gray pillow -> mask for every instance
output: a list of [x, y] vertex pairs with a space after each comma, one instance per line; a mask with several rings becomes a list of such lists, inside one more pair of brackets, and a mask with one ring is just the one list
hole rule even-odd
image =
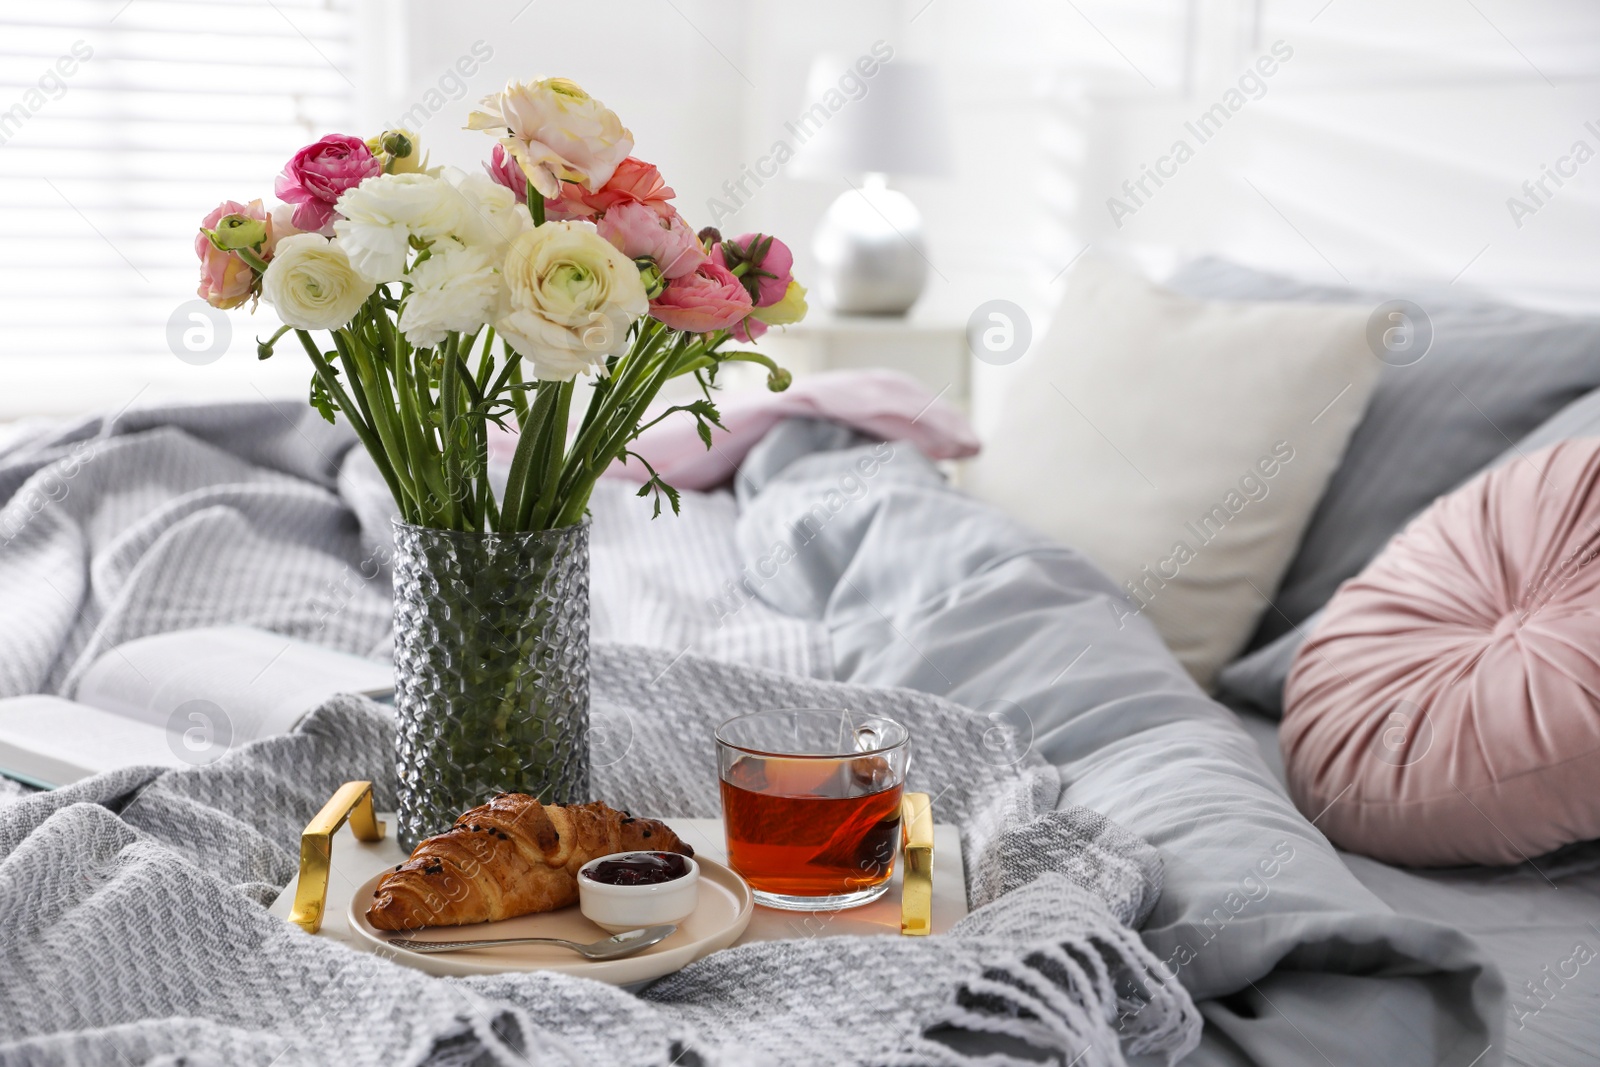
[[[1232, 706], [1240, 706], [1275, 717], [1282, 716], [1284, 687], [1295, 656], [1306, 635], [1312, 631], [1320, 619], [1320, 609], [1295, 628], [1257, 649], [1239, 658], [1219, 672], [1216, 679], [1219, 696]], [[1495, 466], [1523, 457], [1557, 442], [1579, 437], [1600, 436], [1600, 389], [1596, 389], [1568, 405], [1502, 453], [1490, 466]]]
[[1221, 670], [1216, 677], [1217, 694], [1230, 706], [1241, 707], [1277, 718], [1282, 717], [1284, 687], [1295, 656], [1306, 637], [1320, 619], [1320, 611], [1275, 640], [1239, 658]]
[[1556, 443], [1574, 438], [1600, 436], [1600, 390], [1596, 390], [1571, 403], [1501, 454], [1495, 465], [1523, 456]]
[[1569, 403], [1600, 386], [1600, 319], [1575, 318], [1488, 302], [1449, 290], [1378, 292], [1311, 284], [1214, 259], [1201, 259], [1182, 268], [1165, 284], [1179, 292], [1202, 298], [1365, 303], [1373, 308], [1398, 297], [1412, 300], [1425, 311], [1432, 324], [1432, 345], [1421, 359], [1406, 366], [1385, 365], [1367, 409], [1314, 512], [1301, 543], [1248, 648], [1259, 649], [1289, 633], [1326, 603], [1340, 583], [1358, 573], [1412, 516], [1498, 458], [1506, 449]]

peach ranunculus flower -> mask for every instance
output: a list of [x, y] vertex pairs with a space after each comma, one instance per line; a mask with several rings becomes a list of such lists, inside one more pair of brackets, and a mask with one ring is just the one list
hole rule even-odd
[[510, 82], [504, 90], [481, 101], [485, 110], [470, 113], [467, 128], [489, 132], [516, 161], [529, 181], [546, 200], [560, 197], [563, 182], [579, 183], [590, 192], [600, 191], [632, 149], [634, 139], [615, 114], [569, 79], [549, 78], [526, 83]]
[[546, 204], [547, 217], [557, 219], [589, 217], [604, 213], [621, 204], [634, 203], [644, 205], [664, 219], [677, 214], [670, 202], [677, 194], [667, 185], [654, 165], [630, 156], [621, 162], [606, 183], [595, 193], [576, 183], [563, 183], [560, 197]]
[[203, 219], [193, 245], [202, 267], [197, 295], [221, 310], [238, 307], [257, 292], [258, 272], [239, 255], [238, 249], [247, 248], [267, 258], [275, 244], [272, 220], [259, 198], [247, 204], [226, 200]]

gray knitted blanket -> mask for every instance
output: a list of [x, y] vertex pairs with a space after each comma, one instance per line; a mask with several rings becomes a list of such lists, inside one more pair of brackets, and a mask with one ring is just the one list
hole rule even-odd
[[[728, 708], [842, 704], [904, 721], [915, 738], [910, 784], [935, 796], [935, 817], [961, 826], [971, 914], [948, 935], [925, 938], [814, 938], [750, 945], [714, 954], [637, 994], [551, 973], [440, 980], [283, 924], [264, 909], [294, 872], [298, 830], [342, 780], [374, 779], [380, 806], [393, 806], [392, 727], [370, 703], [342, 697], [315, 711], [295, 734], [242, 747], [211, 766], [162, 774], [136, 768], [0, 804], [0, 1064], [172, 1064], [1023, 1064], [1122, 1064], [1128, 1054], [1174, 1062], [1198, 1043], [1200, 1019], [1187, 994], [1132, 933], [1160, 896], [1160, 861], [1151, 846], [1083, 807], [1056, 811], [1060, 776], [1037, 755], [998, 758], [981, 721], [958, 706], [918, 692], [848, 686], [661, 649], [599, 644], [592, 659], [597, 726], [628, 742], [596, 772], [599, 797], [667, 818], [716, 814], [711, 729]], [[0, 458], [0, 693], [70, 690], [75, 671], [94, 650], [162, 628], [241, 620], [355, 650], [382, 649], [387, 588], [380, 578], [348, 586], [348, 573], [370, 557], [382, 510], [343, 441], [288, 409], [258, 404], [229, 411], [203, 409], [46, 432]], [[789, 669], [815, 670], [815, 644], [779, 618], [751, 614], [763, 635], [695, 638], [747, 662], [771, 655]], [[987, 1035], [984, 1056], [971, 1051], [970, 1034]]]

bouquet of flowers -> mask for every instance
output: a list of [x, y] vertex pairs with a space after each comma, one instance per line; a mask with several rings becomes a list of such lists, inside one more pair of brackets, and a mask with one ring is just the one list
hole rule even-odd
[[[261, 359], [292, 329], [313, 365], [310, 403], [332, 422], [337, 412], [350, 422], [391, 489], [403, 520], [416, 526], [483, 533], [551, 530], [582, 522], [593, 485], [611, 462], [637, 457], [650, 477], [638, 494], [678, 505], [677, 494], [628, 445], [649, 425], [682, 412], [695, 420], [708, 448], [719, 417], [711, 398], [718, 367], [730, 360], [766, 364], [770, 389], [786, 389], [790, 376], [765, 356], [733, 347], [806, 314], [805, 291], [792, 277], [792, 253], [780, 240], [760, 233], [725, 240], [711, 227], [697, 232], [681, 217], [657, 168], [631, 155], [634, 139], [615, 114], [569, 80], [552, 78], [507, 86], [470, 115], [467, 128], [487, 132], [495, 143], [482, 175], [429, 165], [413, 132], [393, 129], [371, 139], [331, 134], [297, 152], [276, 180], [277, 208], [228, 200], [205, 217], [194, 245], [201, 263], [200, 296], [219, 309], [265, 299], [285, 325], [257, 347]], [[503, 497], [497, 500], [488, 480], [488, 426], [513, 418], [520, 434]], [[693, 374], [704, 396], [644, 418], [666, 381]], [[587, 404], [573, 396], [580, 373], [589, 384]]]

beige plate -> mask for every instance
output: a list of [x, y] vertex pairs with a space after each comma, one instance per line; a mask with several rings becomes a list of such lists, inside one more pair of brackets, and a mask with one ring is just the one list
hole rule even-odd
[[[679, 970], [692, 961], [736, 942], [749, 923], [755, 905], [749, 886], [725, 865], [705, 857], [697, 857], [701, 874], [697, 908], [668, 939], [636, 955], [615, 960], [590, 961], [561, 946], [532, 944], [512, 945], [434, 954], [416, 953], [390, 946], [387, 934], [372, 927], [365, 914], [386, 871], [362, 884], [352, 896], [348, 919], [354, 939], [405, 964], [434, 975], [455, 976], [522, 971], [545, 970], [571, 974], [619, 985], [648, 981]], [[587, 943], [610, 935], [590, 921], [574, 905], [557, 911], [473, 925], [429, 928], [401, 935], [418, 940], [463, 940], [484, 938], [553, 937]]]

